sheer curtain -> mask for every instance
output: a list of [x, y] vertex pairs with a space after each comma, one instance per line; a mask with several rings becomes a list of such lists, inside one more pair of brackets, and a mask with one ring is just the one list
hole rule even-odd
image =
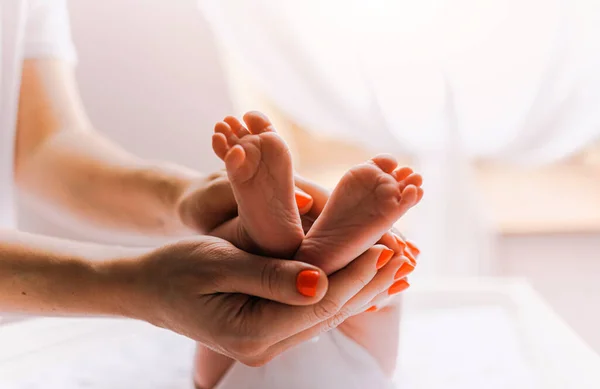
[[423, 0], [418, 2], [397, 0], [349, 1], [271, 1], [201, 0], [200, 5], [226, 57], [241, 65], [263, 92], [284, 112], [307, 129], [319, 127], [330, 134], [358, 142], [376, 151], [408, 154], [413, 156], [426, 178], [427, 197], [420, 207], [413, 234], [424, 250], [423, 268], [430, 274], [483, 274], [490, 270], [494, 230], [473, 187], [469, 161], [475, 157], [521, 164], [542, 164], [564, 158], [600, 136], [600, 2], [580, 0]]

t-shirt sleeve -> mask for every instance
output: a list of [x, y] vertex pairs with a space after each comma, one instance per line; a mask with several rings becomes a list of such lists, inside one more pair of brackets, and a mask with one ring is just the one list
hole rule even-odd
[[77, 62], [77, 57], [71, 34], [67, 4], [67, 0], [29, 0], [29, 11], [27, 14], [27, 18], [25, 34], [25, 50], [24, 54], [25, 58], [52, 58], [63, 59], [73, 63]]

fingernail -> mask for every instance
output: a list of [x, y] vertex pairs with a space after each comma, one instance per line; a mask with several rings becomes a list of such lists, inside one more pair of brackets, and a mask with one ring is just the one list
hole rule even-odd
[[376, 264], [376, 269], [378, 270], [385, 266], [390, 260], [393, 256], [394, 255], [394, 251], [388, 248], [384, 248], [380, 254]]
[[406, 243], [408, 247], [409, 247], [411, 251], [414, 255], [414, 256], [418, 256], [420, 255], [420, 251], [418, 247], [413, 243], [411, 241], [407, 241]]
[[377, 310], [377, 307], [375, 306], [371, 306], [371, 307], [364, 311], [367, 312], [373, 312]]
[[303, 295], [309, 297], [314, 297], [316, 294], [318, 281], [320, 277], [319, 271], [313, 270], [302, 270], [298, 275], [296, 284], [298, 292]]
[[406, 251], [407, 247], [406, 241], [405, 243], [398, 235], [394, 234], [395, 239], [397, 243], [402, 249], [403, 252]]
[[401, 292], [407, 289], [410, 285], [405, 279], [401, 279], [393, 284], [392, 285], [388, 290], [388, 295], [393, 295]]
[[415, 267], [414, 265], [408, 262], [404, 262], [398, 270], [395, 275], [394, 278], [395, 281], [405, 277], [409, 274], [414, 271]]
[[417, 263], [415, 258], [411, 252], [411, 250], [405, 250], [403, 254], [410, 262], [413, 266], [416, 266], [416, 262]]
[[295, 198], [297, 205], [300, 209], [305, 207], [309, 204], [312, 199], [309, 195], [299, 191], [295, 191]]

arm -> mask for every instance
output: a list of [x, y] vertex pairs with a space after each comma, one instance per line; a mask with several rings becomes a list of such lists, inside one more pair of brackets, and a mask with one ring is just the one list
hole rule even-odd
[[[382, 248], [372, 249], [328, 280], [322, 271], [306, 263], [255, 256], [239, 250], [227, 242], [216, 238], [204, 237], [169, 245], [150, 251], [79, 243], [11, 231], [0, 230], [0, 311], [63, 315], [115, 315], [144, 320], [204, 343], [238, 360], [255, 365], [263, 364], [286, 349], [333, 327], [389, 287], [394, 270], [385, 274], [376, 272], [375, 264]], [[299, 292], [298, 275], [308, 270], [318, 274], [318, 278], [312, 280], [316, 295], [309, 297]]]
[[122, 267], [126, 267], [127, 259], [139, 254], [139, 250], [80, 243], [43, 237], [15, 231], [0, 230], [0, 311], [15, 312], [46, 315], [65, 315], [86, 314], [109, 315], [131, 315], [130, 311], [123, 303], [123, 296], [129, 293], [130, 285], [123, 272], [116, 271], [115, 263]]
[[136, 233], [142, 235], [180, 236], [189, 234], [194, 230], [202, 233], [226, 218], [216, 212], [211, 213], [201, 209], [195, 221], [185, 224], [180, 216], [181, 201], [183, 194], [200, 187], [207, 187], [220, 192], [220, 200], [226, 199], [225, 213], [230, 217], [235, 205], [229, 186], [219, 175], [205, 176], [192, 170], [166, 163], [146, 161], [127, 152], [102, 136], [94, 130], [85, 112], [78, 92], [72, 67], [62, 60], [29, 59], [24, 62], [18, 117], [15, 164], [15, 176], [18, 187], [36, 199], [42, 199], [53, 207], [100, 228]]

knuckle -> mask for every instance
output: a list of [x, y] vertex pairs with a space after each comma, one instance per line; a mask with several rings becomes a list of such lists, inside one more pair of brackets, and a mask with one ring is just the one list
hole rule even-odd
[[265, 365], [271, 361], [274, 357], [275, 356], [271, 355], [265, 354], [266, 355], [255, 356], [244, 360], [241, 362], [250, 367], [260, 367]]
[[248, 338], [237, 340], [230, 345], [229, 350], [237, 359], [247, 361], [251, 361], [256, 359], [261, 353], [265, 348], [263, 342], [255, 340]]
[[204, 258], [202, 266], [209, 276], [208, 279], [213, 287], [218, 288], [223, 286], [228, 281], [228, 272], [226, 266], [222, 266], [223, 260], [234, 256], [236, 250], [218, 239], [210, 237], [206, 237], [206, 240], [201, 244], [196, 246], [192, 253], [193, 256], [197, 258]]
[[332, 330], [336, 328], [340, 325], [347, 319], [351, 316], [351, 312], [349, 310], [343, 309], [325, 322], [324, 331], [326, 332]]
[[261, 285], [270, 296], [276, 295], [281, 289], [280, 287], [282, 279], [284, 275], [284, 264], [277, 262], [266, 262], [263, 266], [261, 270]]
[[369, 284], [372, 279], [372, 274], [363, 274], [361, 273], [360, 275], [356, 275], [354, 278], [355, 282], [360, 285], [360, 289], [362, 290], [364, 288]]
[[341, 304], [337, 301], [326, 296], [319, 302], [319, 303], [315, 304], [313, 308], [315, 317], [320, 321], [324, 321], [328, 320], [333, 317], [339, 312], [341, 308]]

